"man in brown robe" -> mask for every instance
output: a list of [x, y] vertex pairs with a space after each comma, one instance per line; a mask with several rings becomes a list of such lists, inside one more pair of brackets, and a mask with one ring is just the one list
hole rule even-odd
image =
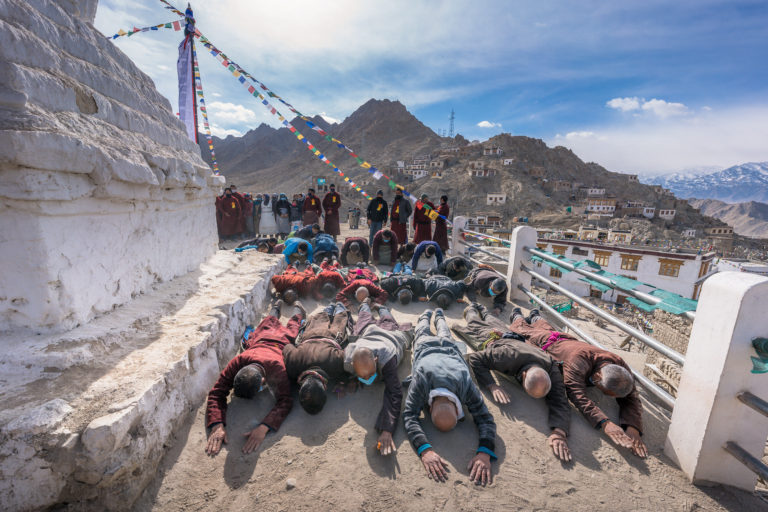
[[340, 220], [339, 209], [341, 205], [341, 196], [336, 192], [334, 183], [330, 185], [330, 190], [325, 196], [322, 203], [323, 208], [325, 212], [325, 220], [324, 229], [325, 233], [333, 236], [335, 242], [340, 232]]
[[315, 189], [310, 188], [304, 201], [302, 209], [303, 219], [303, 224], [304, 226], [318, 223], [322, 214], [322, 209], [319, 198], [315, 194]]
[[218, 211], [221, 217], [221, 236], [225, 238], [230, 237], [234, 237], [242, 232], [241, 227], [242, 208], [239, 200], [233, 194], [230, 188], [226, 188], [224, 196], [217, 205]]
[[[642, 434], [642, 405], [629, 367], [619, 356], [576, 339], [569, 334], [558, 332], [542, 317], [537, 309], [532, 310], [528, 318], [524, 318], [520, 309], [516, 308], [512, 312], [510, 329], [524, 337], [527, 343], [540, 348], [547, 353], [556, 361], [562, 361], [564, 382], [569, 399], [593, 426], [602, 430], [617, 444], [630, 449], [636, 456], [647, 457], [647, 449], [641, 438]], [[615, 397], [620, 409], [618, 425], [609, 420], [608, 416], [586, 395], [587, 386], [594, 386], [608, 396]]]

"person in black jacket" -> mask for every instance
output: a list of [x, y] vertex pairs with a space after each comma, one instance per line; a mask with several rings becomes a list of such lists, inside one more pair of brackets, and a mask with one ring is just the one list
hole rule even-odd
[[383, 198], [383, 190], [378, 190], [376, 198], [370, 201], [367, 210], [367, 218], [370, 232], [369, 235], [369, 247], [373, 245], [373, 239], [376, 233], [386, 225], [388, 217], [388, 204]]

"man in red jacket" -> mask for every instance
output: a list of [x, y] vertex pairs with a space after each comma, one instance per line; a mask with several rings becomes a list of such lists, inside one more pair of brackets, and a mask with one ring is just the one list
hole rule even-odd
[[269, 314], [249, 337], [246, 343], [246, 350], [233, 358], [222, 372], [208, 395], [206, 414], [206, 426], [210, 431], [205, 451], [210, 455], [216, 455], [228, 441], [225, 428], [226, 422], [227, 397], [233, 388], [235, 396], [248, 399], [252, 398], [266, 386], [273, 391], [276, 399], [275, 406], [256, 428], [244, 434], [248, 437], [242, 450], [246, 454], [256, 450], [263, 441], [267, 433], [278, 429], [291, 409], [293, 402], [289, 381], [283, 357], [283, 348], [294, 341], [298, 335], [305, 313], [300, 304], [296, 303], [294, 313], [285, 327], [280, 322], [280, 310], [283, 305], [282, 301], [276, 301]]

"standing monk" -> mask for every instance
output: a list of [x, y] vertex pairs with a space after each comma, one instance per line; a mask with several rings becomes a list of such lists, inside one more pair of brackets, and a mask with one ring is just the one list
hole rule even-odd
[[304, 226], [318, 223], [322, 214], [322, 209], [319, 198], [315, 194], [315, 189], [310, 188], [304, 201], [302, 209], [303, 215], [303, 222]]
[[242, 214], [242, 209], [240, 203], [233, 194], [231, 188], [226, 188], [224, 197], [220, 201], [218, 206], [221, 217], [221, 234], [223, 238], [235, 236], [241, 232], [240, 226]]
[[432, 240], [437, 242], [444, 254], [448, 249], [448, 241], [447, 224], [446, 220], [450, 211], [448, 204], [448, 197], [444, 194], [440, 199], [440, 204], [435, 211], [441, 216], [435, 219], [435, 226], [434, 233]]
[[246, 207], [246, 199], [244, 195], [238, 191], [237, 186], [233, 183], [230, 187], [233, 195], [240, 205], [240, 211], [238, 221], [238, 234], [246, 232], [246, 223], [245, 219]]
[[[413, 217], [413, 225], [415, 229], [414, 240], [414, 244], [417, 244], [423, 241], [427, 241], [432, 240], [431, 225], [431, 220], [427, 214], [427, 209], [422, 206], [421, 209], [417, 207]], [[434, 204], [429, 201], [427, 194], [422, 194], [421, 201], [424, 205], [427, 205], [434, 210]]]
[[407, 227], [408, 220], [413, 211], [413, 208], [409, 200], [405, 199], [401, 188], [397, 188], [395, 194], [395, 198], [392, 204], [390, 217], [391, 225], [391, 229], [396, 235], [399, 243], [404, 243], [408, 240]]
[[323, 208], [325, 211], [325, 220], [324, 229], [325, 233], [333, 236], [335, 242], [340, 232], [340, 221], [339, 210], [341, 203], [341, 196], [336, 192], [334, 183], [330, 185], [330, 191], [325, 196], [322, 203]]

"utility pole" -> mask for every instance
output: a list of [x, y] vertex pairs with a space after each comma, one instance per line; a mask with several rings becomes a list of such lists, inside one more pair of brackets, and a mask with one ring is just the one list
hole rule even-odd
[[453, 109], [451, 111], [451, 115], [449, 119], [450, 121], [449, 136], [450, 138], [454, 138], [454, 127], [455, 113]]

